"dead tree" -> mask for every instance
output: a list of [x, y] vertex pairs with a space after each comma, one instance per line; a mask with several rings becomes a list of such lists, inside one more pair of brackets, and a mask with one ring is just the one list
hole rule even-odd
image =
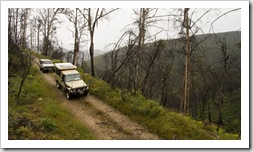
[[71, 31], [74, 37], [74, 55], [72, 63], [75, 65], [77, 65], [78, 61], [78, 58], [80, 49], [80, 45], [82, 41], [82, 38], [85, 34], [85, 29], [87, 26], [87, 25], [83, 17], [80, 13], [79, 7], [74, 9], [62, 9], [60, 12], [64, 14], [68, 19], [70, 22], [74, 24], [74, 31]]
[[190, 55], [191, 51], [190, 44], [190, 37], [189, 33], [190, 29], [189, 20], [188, 11], [189, 13], [189, 8], [185, 8], [184, 11], [184, 20], [183, 25], [186, 31], [185, 42], [185, 66], [183, 82], [183, 93], [182, 110], [183, 115], [189, 116], [187, 115], [189, 115], [190, 93]]
[[93, 77], [95, 77], [94, 57], [94, 38], [95, 30], [96, 26], [98, 26], [99, 21], [106, 17], [107, 16], [111, 13], [117, 10], [118, 10], [118, 8], [114, 9], [107, 10], [104, 8], [100, 9], [100, 8], [95, 9], [87, 8], [89, 9], [80, 10], [80, 12], [83, 16], [88, 24], [88, 27], [90, 39], [90, 45], [89, 50], [90, 54], [91, 66], [91, 72]]
[[19, 101], [22, 89], [25, 81], [30, 71], [31, 66], [32, 66], [31, 62], [32, 58], [31, 60], [31, 54], [27, 54], [23, 53], [22, 69], [20, 72], [21, 78], [21, 79], [18, 92], [16, 102], [17, 106], [19, 103]]
[[57, 23], [60, 23], [58, 19], [57, 18], [57, 13], [58, 15], [61, 9], [60, 8], [54, 9], [56, 8], [49, 8], [45, 9], [39, 9], [38, 12], [39, 16], [38, 14], [39, 25], [42, 25], [37, 27], [43, 27], [42, 33], [44, 37], [43, 40], [43, 50], [42, 54], [46, 55], [46, 56], [50, 54], [50, 47], [51, 43], [50, 38], [56, 29], [54, 25]]

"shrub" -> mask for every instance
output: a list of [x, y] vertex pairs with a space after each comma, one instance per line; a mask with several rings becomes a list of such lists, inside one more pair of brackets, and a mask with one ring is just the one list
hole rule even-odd
[[[122, 112], [141, 124], [147, 127], [149, 131], [157, 134], [164, 139], [218, 139], [214, 135], [216, 130], [212, 127], [210, 128], [206, 127], [201, 123], [194, 121], [189, 117], [185, 117], [180, 114], [173, 112], [171, 112], [159, 105], [157, 101], [147, 99], [139, 92], [134, 96], [127, 92], [126, 90], [112, 89], [112, 87], [101, 79], [94, 78], [88, 74], [82, 74], [82, 77], [86, 83], [90, 86], [90, 93], [100, 98], [105, 102]], [[232, 137], [226, 136], [227, 139], [235, 139]], [[209, 132], [215, 132], [212, 134]]]
[[54, 120], [50, 118], [46, 117], [47, 118], [42, 118], [38, 120], [39, 122], [39, 126], [42, 131], [50, 131], [48, 132], [56, 131], [57, 130], [57, 126]]
[[[60, 99], [56, 98], [55, 94], [52, 90], [53, 88], [48, 84], [47, 84], [36, 67], [32, 67], [29, 75], [27, 80], [24, 84], [24, 88], [21, 93], [22, 93], [22, 97], [21, 97], [23, 104], [15, 105], [15, 97], [20, 79], [19, 77], [14, 77], [16, 78], [10, 80], [8, 91], [9, 92], [8, 97], [8, 139], [10, 140], [14, 139], [15, 140], [31, 139], [35, 140], [54, 139], [95, 139], [95, 136], [67, 110], [66, 107], [62, 106]], [[44, 100], [36, 100], [41, 97]]]

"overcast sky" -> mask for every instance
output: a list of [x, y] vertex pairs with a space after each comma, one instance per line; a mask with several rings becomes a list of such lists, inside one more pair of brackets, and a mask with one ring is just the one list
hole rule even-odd
[[[116, 42], [124, 32], [124, 27], [130, 23], [134, 22], [135, 16], [132, 8], [121, 8], [121, 9], [109, 15], [109, 17], [107, 20], [103, 20], [99, 22], [98, 26], [95, 30], [95, 35], [94, 39], [95, 49], [98, 49], [108, 51], [107, 45]], [[222, 17], [214, 24], [213, 29], [215, 33], [222, 32], [233, 31], [240, 30], [241, 26], [241, 10], [232, 12]], [[68, 22], [64, 17], [60, 17], [65, 21], [57, 28], [57, 36], [62, 42], [64, 48], [71, 50], [73, 49], [73, 40], [72, 33], [66, 28], [73, 29], [73, 24]], [[203, 33], [210, 33], [210, 23], [223, 13], [233, 9], [234, 8], [226, 9], [218, 9], [216, 8], [206, 15], [198, 22], [197, 26], [201, 28]], [[178, 35], [178, 31], [173, 28], [172, 22], [165, 21], [157, 24], [167, 30], [167, 32], [161, 32], [161, 34], [157, 36], [157, 40], [158, 38], [167, 39], [176, 38]], [[193, 20], [199, 18], [204, 12], [209, 9], [198, 9], [194, 15]], [[89, 44], [87, 41], [80, 50], [85, 50], [89, 48]], [[160, 13], [163, 14], [172, 10], [167, 8], [165, 9], [160, 9]], [[154, 33], [160, 29], [154, 28], [149, 30]], [[87, 35], [83, 38], [88, 39]], [[130, 27], [134, 28], [134, 26], [127, 26]], [[195, 10], [193, 7], [191, 10]]]
[[[243, 79], [242, 78], [241, 99], [243, 101], [241, 106], [244, 111], [242, 114], [242, 127], [244, 131], [242, 134], [242, 139], [236, 141], [220, 140], [216, 142], [210, 141], [193, 141], [189, 140], [185, 141], [167, 141], [163, 140], [159, 141], [126, 141], [89, 141], [49, 141], [14, 141], [8, 140], [8, 125], [1, 125], [1, 146], [5, 148], [40, 148], [38, 147], [52, 148], [123, 148], [127, 146], [131, 148], [194, 148], [205, 148], [209, 147], [218, 148], [249, 148], [249, 101], [249, 78], [249, 68], [250, 63], [249, 60], [250, 55], [252, 59], [252, 54], [249, 54], [249, 46], [252, 46], [249, 42], [249, 32], [253, 33], [249, 29], [249, 13], [252, 19], [252, 11], [249, 12], [249, 3], [248, 1], [239, 1], [235, 2], [231, 1], [210, 1], [206, 2], [202, 1], [188, 1], [177, 1], [173, 3], [169, 1], [161, 1], [157, 2], [143, 1], [138, 3], [113, 1], [101, 3], [96, 1], [92, 2], [80, 1], [77, 2], [78, 4], [74, 6], [72, 1], [63, 1], [61, 2], [57, 1], [53, 3], [50, 1], [1, 1], [1, 101], [7, 101], [8, 99], [8, 75], [8, 50], [8, 25], [8, 8], [49, 8], [47, 7], [56, 8], [78, 7], [95, 8], [99, 7], [110, 8], [115, 8], [121, 6], [120, 8], [130, 8], [134, 7], [138, 8], [142, 7], [147, 8], [157, 7], [156, 3], [160, 3], [160, 8], [164, 7], [179, 8], [177, 7], [184, 8], [188, 7], [191, 8], [208, 8], [206, 7], [215, 8], [219, 7], [228, 8], [232, 8], [241, 7], [242, 16], [239, 12], [232, 13], [223, 19], [228, 18], [222, 21], [218, 27], [218, 21], [215, 25], [215, 29], [222, 31], [230, 31], [237, 30], [241, 27], [236, 25], [240, 25], [240, 17], [241, 21], [242, 31], [241, 35], [242, 49], [241, 55], [242, 59], [241, 68]], [[119, 33], [113, 34], [110, 31], [110, 37], [98, 31], [100, 30], [104, 32], [104, 28], [112, 27], [114, 22], [119, 23], [116, 19], [118, 17], [112, 16], [110, 22], [105, 22], [99, 25], [99, 29], [97, 29], [95, 37], [98, 37], [99, 39], [96, 38], [95, 45], [96, 48], [103, 48], [106, 44], [114, 41]], [[8, 124], [8, 102], [1, 102], [1, 124]], [[67, 33], [63, 33], [62, 39], [68, 37]], [[120, 26], [117, 30], [113, 28], [113, 31], [120, 31]], [[119, 21], [123, 23], [126, 19]], [[215, 148], [210, 151], [217, 151]], [[67, 42], [65, 45], [68, 46]], [[252, 103], [251, 108], [252, 110]]]

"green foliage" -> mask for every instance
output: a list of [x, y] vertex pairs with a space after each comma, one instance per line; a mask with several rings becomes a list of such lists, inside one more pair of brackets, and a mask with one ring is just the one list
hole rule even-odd
[[223, 128], [228, 132], [236, 133], [240, 133], [241, 129], [241, 92], [242, 91], [238, 90], [234, 92], [225, 96], [225, 100], [224, 105], [222, 109], [223, 113], [227, 114], [226, 115], [224, 118], [223, 116], [224, 124]]
[[60, 100], [56, 97], [52, 87], [47, 84], [36, 67], [32, 67], [29, 75], [24, 85], [24, 88], [22, 92], [22, 104], [15, 105], [15, 97], [18, 81], [19, 83], [19, 77], [11, 80], [11, 85], [8, 90], [9, 94], [8, 99], [9, 104], [8, 111], [8, 133], [9, 139], [20, 140], [28, 139], [37, 140], [44, 140], [48, 139], [57, 140], [62, 140], [66, 139], [70, 140], [79, 139], [95, 139], [95, 136], [82, 124], [62, 105]]
[[216, 128], [208, 128], [201, 122], [190, 119], [192, 118], [181, 116], [183, 115], [171, 112], [159, 105], [159, 103], [153, 100], [148, 100], [139, 93], [135, 96], [132, 95], [126, 91], [117, 89], [112, 89], [111, 86], [100, 79], [96, 79], [88, 74], [82, 74], [82, 77], [87, 84], [90, 85], [90, 93], [100, 98], [107, 103], [130, 117], [134, 120], [138, 122], [147, 127], [149, 131], [157, 134], [164, 139], [236, 139], [234, 135], [227, 134], [222, 134], [216, 135]]
[[[191, 37], [191, 44], [192, 48], [191, 59], [191, 93], [190, 112], [192, 117], [198, 120], [210, 120], [210, 122], [218, 124], [219, 120], [219, 111], [221, 111], [223, 126], [218, 126], [223, 128], [226, 132], [235, 133], [239, 133], [241, 129], [241, 109], [240, 92], [241, 82], [241, 31], [234, 31], [231, 32], [197, 35]], [[158, 40], [154, 42], [145, 44], [142, 55], [142, 60], [138, 63], [141, 67], [141, 73], [138, 77], [143, 94], [147, 97], [161, 102], [166, 107], [170, 108], [175, 111], [179, 111], [182, 98], [182, 92], [185, 54], [184, 53], [184, 46], [185, 40], [183, 37], [178, 39], [164, 40]], [[130, 90], [135, 80], [131, 73], [134, 73], [136, 66], [133, 62], [137, 58], [137, 54], [131, 55], [130, 59], [126, 61], [119, 71], [111, 78], [111, 73], [114, 72], [113, 66], [118, 67], [130, 53], [124, 47], [118, 49], [117, 58], [111, 58], [115, 55], [115, 51], [107, 52], [106, 54], [94, 57], [97, 75], [99, 76], [115, 87], [126, 88]], [[144, 105], [138, 102], [146, 101], [141, 99], [135, 102], [131, 102], [127, 95], [121, 94], [122, 102], [127, 102], [133, 105], [129, 108], [136, 114], [149, 114], [152, 106]], [[154, 66], [148, 66], [152, 59], [154, 59]], [[97, 86], [95, 94], [99, 94], [100, 86]], [[216, 103], [223, 102], [219, 108]], [[104, 93], [107, 91], [100, 90]], [[149, 75], [145, 77], [147, 72]], [[222, 96], [220, 100], [219, 94]]]
[[49, 132], [56, 131], [57, 130], [57, 126], [55, 122], [55, 121], [50, 118], [46, 117], [47, 118], [42, 118], [38, 120], [39, 122], [39, 128], [40, 126], [42, 131], [43, 130]]
[[35, 52], [33, 52], [33, 55], [41, 59], [50, 59], [50, 60], [52, 59], [48, 56], [43, 55]]
[[[221, 128], [225, 130], [226, 132], [235, 134], [239, 134], [241, 131], [241, 93], [240, 89], [233, 92], [224, 95], [224, 102], [223, 102], [221, 111], [222, 115], [223, 125], [219, 126], [219, 128]], [[210, 105], [210, 110], [212, 113], [211, 118], [213, 122], [213, 123], [217, 123], [218, 118], [218, 114], [217, 105], [215, 105], [214, 101], [210, 100], [211, 101], [208, 101]], [[209, 116], [208, 115], [208, 111], [206, 110], [204, 114], [205, 117]], [[217, 129], [217, 127], [214, 129], [213, 130]]]
[[32, 52], [34, 56], [35, 56], [41, 59], [48, 59], [52, 60], [53, 63], [61, 63], [61, 60], [59, 59], [55, 59], [48, 56], [43, 55], [35, 52]]

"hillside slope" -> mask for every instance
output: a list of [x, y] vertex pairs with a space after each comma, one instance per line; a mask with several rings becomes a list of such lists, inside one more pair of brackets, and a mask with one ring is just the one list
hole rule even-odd
[[213, 124], [205, 123], [191, 119], [190, 117], [185, 117], [178, 113], [172, 112], [158, 104], [156, 101], [147, 99], [140, 94], [133, 96], [129, 93], [123, 90], [110, 88], [112, 87], [102, 80], [96, 79], [91, 76], [87, 74], [83, 74], [83, 78], [91, 87], [91, 93], [109, 105], [120, 111], [124, 114], [128, 116], [132, 119], [146, 127], [148, 131], [155, 133], [163, 139], [175, 140], [176, 139], [192, 140], [222, 139], [231, 139], [235, 140], [241, 138], [238, 138], [238, 134], [229, 134], [224, 131], [221, 127], [217, 133], [217, 126]]
[[[26, 101], [27, 96], [22, 96], [23, 104], [16, 107], [13, 101], [14, 96], [9, 97], [10, 102], [9, 109], [9, 139], [108, 139], [159, 139], [238, 139], [236, 135], [228, 134], [221, 129], [216, 133], [216, 126], [195, 121], [188, 117], [183, 117], [182, 115], [170, 112], [162, 107], [154, 101], [145, 99], [142, 95], [132, 96], [128, 93], [124, 91], [116, 89], [112, 89], [108, 84], [101, 80], [94, 78], [87, 74], [82, 73], [82, 77], [91, 88], [89, 97], [83, 97], [75, 98], [71, 101], [67, 100], [63, 92], [55, 87], [54, 73], [43, 73], [38, 71], [38, 67], [34, 67], [26, 84], [26, 88], [24, 92], [28, 93], [32, 98]], [[22, 117], [21, 121], [27, 123], [16, 123]], [[14, 91], [13, 85], [9, 91]], [[32, 91], [28, 91], [35, 87]]]
[[[236, 44], [241, 42], [241, 32], [239, 31], [231, 31], [233, 32], [228, 32], [213, 34], [196, 35], [195, 38], [196, 43], [201, 41], [204, 40], [200, 45], [197, 46], [200, 48], [205, 48], [205, 52], [209, 59], [210, 64], [220, 58], [220, 55], [218, 51], [215, 47], [217, 45], [215, 39], [215, 38], [224, 39], [227, 43], [228, 47], [232, 45], [233, 49], [237, 47], [232, 44]], [[110, 60], [108, 61], [105, 60], [106, 56], [111, 56], [111, 51], [106, 53], [98, 55], [94, 57], [95, 69], [99, 72], [106, 70], [106, 66], [110, 66]], [[172, 39], [167, 41], [168, 45], [167, 50], [174, 50], [178, 55], [183, 53], [183, 43], [185, 42], [180, 39]], [[90, 64], [90, 60], [87, 60], [87, 67], [89, 70]], [[119, 55], [119, 61], [121, 57], [123, 54], [124, 56], [124, 52], [120, 52]], [[147, 43], [149, 44], [144, 44], [148, 47], [153, 45], [153, 43]], [[118, 50], [121, 51], [121, 49]], [[176, 61], [179, 62], [181, 61]]]
[[[240, 97], [241, 93], [241, 31], [234, 32], [230, 32], [213, 34], [197, 35], [191, 38], [191, 48], [192, 48], [190, 73], [191, 77], [190, 81], [190, 116], [194, 119], [204, 122], [206, 121], [218, 124], [229, 132], [238, 134], [241, 130], [241, 113], [240, 109], [241, 101]], [[181, 110], [183, 91], [183, 84], [185, 61], [184, 47], [185, 41], [183, 37], [179, 39], [165, 40], [159, 40], [153, 43], [147, 43], [144, 48], [140, 53], [136, 44], [109, 52], [104, 55], [99, 56], [95, 58], [95, 64], [97, 72], [97, 76], [107, 82], [113, 87], [118, 87], [126, 90], [134, 96], [138, 91], [147, 98], [155, 100], [160, 104], [176, 112], [180, 112]], [[85, 72], [89, 72], [89, 65], [85, 68]]]
[[[33, 111], [27, 110], [24, 115], [21, 113], [20, 117], [30, 123], [22, 126], [18, 126], [18, 131], [15, 126], [10, 125], [9, 139], [59, 139], [63, 140], [72, 139], [88, 139], [109, 140], [122, 139], [126, 140], [133, 139], [137, 140], [142, 139], [142, 140], [149, 139], [160, 139], [157, 135], [149, 133], [146, 128], [128, 118], [113, 108], [103, 103], [102, 101], [91, 95], [87, 97], [79, 97], [75, 98], [70, 101], [66, 98], [64, 92], [56, 88], [54, 74], [52, 73], [42, 73], [37, 66], [38, 58], [35, 58], [33, 72], [30, 77], [33, 77], [33, 81], [40, 80], [36, 90], [47, 87], [47, 90], [50, 90], [51, 94], [43, 94], [49, 92], [40, 92], [38, 99], [40, 101], [32, 101], [23, 105], [23, 108], [30, 107], [34, 110], [36, 106], [37, 113], [43, 113], [40, 115], [34, 115]], [[9, 108], [10, 110], [11, 122], [19, 119], [15, 112], [17, 108], [11, 105]], [[57, 112], [62, 111], [63, 108], [66, 112], [63, 116], [69, 119], [72, 119], [69, 124], [73, 126], [59, 123], [62, 121], [66, 123], [63, 119]], [[50, 109], [51, 114], [42, 109], [41, 104], [47, 104], [47, 108], [53, 105], [54, 109]], [[44, 119], [45, 116], [46, 122], [38, 122], [41, 123], [48, 123], [46, 124], [41, 124], [36, 127], [37, 120]], [[67, 130], [71, 129], [71, 131], [67, 134], [61, 129]], [[72, 125], [71, 121], [79, 123], [77, 125]], [[80, 127], [84, 125], [87, 131], [85, 131]], [[19, 131], [19, 127], [24, 128], [24, 131]], [[50, 135], [43, 131], [49, 131]], [[44, 83], [44, 87], [40, 85]], [[62, 136], [59, 132], [62, 131]], [[19, 136], [21, 132], [22, 136]], [[34, 87], [28, 85], [30, 87]]]

